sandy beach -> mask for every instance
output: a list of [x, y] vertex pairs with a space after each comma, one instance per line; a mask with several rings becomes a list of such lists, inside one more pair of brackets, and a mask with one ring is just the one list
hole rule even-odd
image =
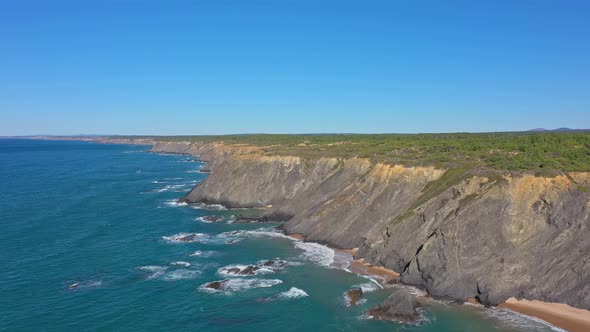
[[305, 237], [303, 235], [296, 233], [292, 233], [294, 234], [287, 234], [287, 236], [288, 236], [295, 239], [302, 241], [305, 241]]
[[399, 280], [400, 275], [396, 272], [392, 270], [383, 267], [375, 266], [365, 263], [363, 259], [358, 260], [353, 260], [350, 265], [349, 268], [350, 271], [357, 274], [375, 277], [383, 284], [387, 284], [394, 280]]
[[576, 308], [560, 303], [550, 303], [539, 301], [519, 300], [511, 298], [498, 307], [506, 308], [519, 313], [539, 318], [565, 330], [572, 332], [586, 332], [590, 331], [590, 311]]

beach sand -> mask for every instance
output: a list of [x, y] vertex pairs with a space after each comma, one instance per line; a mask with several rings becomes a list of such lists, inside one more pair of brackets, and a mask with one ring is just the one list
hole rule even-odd
[[[380, 281], [383, 286], [393, 280], [399, 280], [400, 275], [396, 272], [392, 270], [382, 267], [378, 266], [374, 266], [365, 262], [362, 258], [358, 260], [352, 260], [348, 269], [352, 272], [357, 274], [369, 276], [374, 277]], [[350, 254], [353, 258], [356, 254], [359, 248], [353, 248], [351, 249], [338, 249], [338, 251]]]
[[295, 239], [303, 241], [305, 241], [305, 237], [303, 235], [296, 233], [292, 233], [294, 234], [287, 234], [287, 236], [288, 236]]
[[350, 271], [357, 274], [375, 277], [384, 285], [394, 280], [399, 280], [400, 276], [397, 272], [383, 267], [373, 266], [369, 264], [364, 262], [361, 258], [360, 260], [353, 260], [350, 265], [349, 268]]
[[590, 331], [590, 311], [576, 308], [560, 303], [550, 303], [539, 301], [519, 300], [511, 298], [499, 306], [525, 315], [536, 317], [568, 331], [573, 332], [586, 332]]

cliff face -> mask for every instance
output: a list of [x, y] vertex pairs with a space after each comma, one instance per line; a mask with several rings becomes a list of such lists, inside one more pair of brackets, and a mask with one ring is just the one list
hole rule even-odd
[[152, 150], [158, 152], [194, 154], [207, 161], [213, 173], [190, 192], [185, 199], [190, 202], [219, 203], [235, 207], [268, 207], [267, 217], [285, 222], [284, 227], [288, 232], [301, 233], [309, 239], [344, 248], [360, 247], [356, 257], [390, 268], [400, 273], [403, 282], [426, 288], [432, 295], [461, 300], [476, 296], [485, 304], [495, 305], [511, 297], [566, 303], [581, 308], [590, 309], [590, 194], [587, 189], [590, 184], [590, 173], [579, 173], [547, 178], [528, 175], [471, 176], [425, 167], [408, 167], [385, 165], [362, 159], [321, 159], [307, 160], [296, 157], [264, 156], [253, 147], [217, 144], [155, 143]]

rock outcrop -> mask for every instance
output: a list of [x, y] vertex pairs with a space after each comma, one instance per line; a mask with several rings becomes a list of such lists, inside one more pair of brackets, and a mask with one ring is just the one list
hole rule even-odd
[[367, 314], [378, 320], [389, 320], [404, 323], [411, 323], [419, 320], [420, 316], [417, 310], [419, 306], [414, 295], [404, 288], [400, 288], [391, 294], [384, 303], [380, 304], [376, 307], [368, 311]]
[[189, 202], [217, 203], [232, 207], [266, 207], [265, 220], [283, 221], [287, 232], [303, 234], [308, 240], [321, 242], [342, 248], [360, 248], [355, 256], [375, 265], [381, 265], [401, 273], [401, 281], [427, 290], [431, 295], [463, 301], [472, 297], [487, 305], [495, 305], [513, 297], [563, 303], [590, 310], [590, 194], [587, 189], [590, 184], [590, 173], [571, 173], [548, 177], [525, 174], [487, 174], [483, 172], [466, 173], [429, 167], [408, 167], [376, 163], [366, 159], [306, 159], [294, 156], [268, 156], [255, 147], [217, 143], [155, 143], [152, 151], [198, 155], [213, 172], [184, 198]]
[[361, 300], [363, 296], [363, 292], [361, 288], [355, 288], [346, 292], [347, 304], [349, 306], [355, 306]]

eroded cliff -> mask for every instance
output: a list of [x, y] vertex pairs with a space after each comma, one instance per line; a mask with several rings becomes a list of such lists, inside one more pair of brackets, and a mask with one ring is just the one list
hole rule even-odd
[[339, 159], [333, 158], [305, 159], [293, 157], [263, 155], [254, 147], [216, 143], [154, 143], [153, 152], [193, 154], [210, 163], [206, 166], [213, 171], [208, 178], [196, 186], [185, 198], [189, 202], [219, 203], [235, 207], [268, 207], [266, 217], [285, 222], [284, 227], [288, 232], [301, 233], [309, 239], [344, 248], [360, 247], [357, 257], [392, 269], [400, 273], [403, 282], [423, 287], [432, 295], [459, 300], [476, 297], [485, 304], [495, 305], [513, 296], [523, 298], [565, 303], [585, 309], [590, 309], [590, 231], [590, 194], [587, 189], [590, 184], [590, 175], [586, 173], [572, 173], [551, 177], [540, 177], [524, 174], [489, 174], [459, 170], [442, 170], [431, 167], [407, 167], [377, 163], [364, 159]]

